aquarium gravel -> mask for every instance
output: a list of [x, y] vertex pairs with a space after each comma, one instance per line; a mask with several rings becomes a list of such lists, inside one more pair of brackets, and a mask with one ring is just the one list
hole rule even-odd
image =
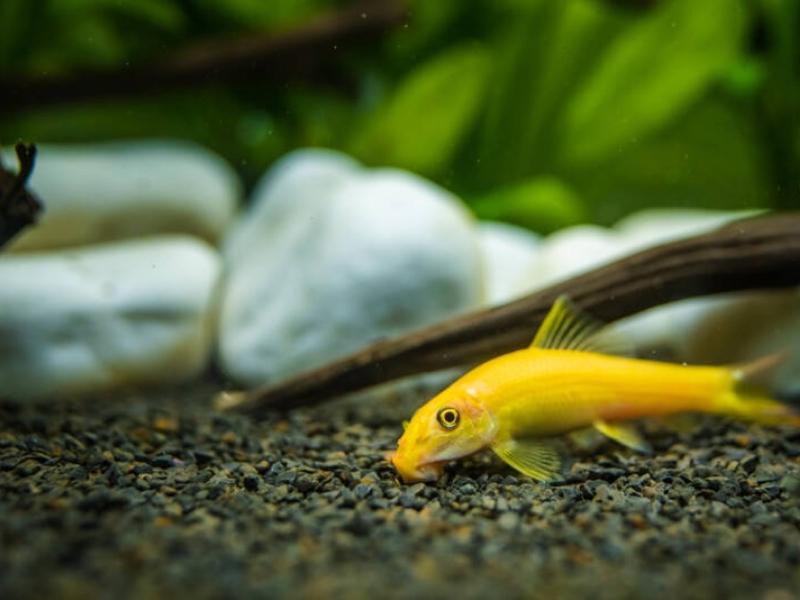
[[488, 453], [450, 466], [436, 484], [403, 485], [383, 457], [401, 433], [400, 423], [423, 398], [363, 398], [271, 416], [263, 421], [215, 412], [211, 407], [214, 385], [205, 384], [156, 394], [109, 397], [89, 402], [54, 402], [33, 407], [0, 402], [0, 598], [225, 598], [232, 597], [367, 598], [402, 597], [697, 598], [720, 597], [789, 600], [800, 591], [800, 432], [787, 428], [763, 428], [708, 417], [679, 429], [648, 423], [646, 434], [656, 452], [641, 456], [607, 441], [569, 449], [572, 459], [562, 483], [540, 484], [516, 474]]

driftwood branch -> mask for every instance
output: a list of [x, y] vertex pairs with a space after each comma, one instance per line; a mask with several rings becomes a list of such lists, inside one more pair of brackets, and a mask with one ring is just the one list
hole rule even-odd
[[272, 409], [287, 409], [320, 402], [325, 399], [410, 375], [452, 367], [472, 364], [527, 345], [554, 299], [561, 294], [568, 294], [579, 307], [600, 318], [610, 322], [658, 305], [685, 298], [742, 290], [800, 285], [800, 213], [788, 213], [735, 222], [714, 232], [650, 248], [500, 307], [488, 309], [371, 346], [355, 354], [271, 387], [221, 396], [217, 407], [258, 416]]
[[61, 76], [0, 79], [0, 114], [39, 106], [155, 93], [193, 86], [235, 82], [280, 83], [303, 80], [330, 80], [339, 77], [330, 68], [342, 52], [356, 44], [376, 37], [402, 22], [407, 17], [405, 4], [400, 0], [366, 0], [339, 11], [328, 14], [294, 29], [274, 35], [259, 34], [197, 44], [151, 64], [130, 67], [117, 71], [93, 71]]
[[17, 174], [7, 171], [0, 160], [0, 249], [25, 228], [35, 223], [42, 208], [40, 201], [30, 192], [25, 187], [34, 167], [36, 154], [36, 146], [19, 143], [15, 148], [19, 165], [19, 170]]

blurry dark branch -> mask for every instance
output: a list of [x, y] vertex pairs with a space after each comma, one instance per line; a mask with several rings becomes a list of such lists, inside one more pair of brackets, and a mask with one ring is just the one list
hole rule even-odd
[[271, 387], [220, 396], [218, 407], [258, 415], [273, 409], [287, 409], [319, 402], [332, 397], [410, 375], [452, 367], [474, 364], [505, 352], [526, 347], [556, 296], [567, 294], [583, 309], [605, 321], [613, 321], [674, 300], [733, 291], [800, 285], [800, 213], [788, 213], [737, 222], [710, 233], [657, 246], [614, 262], [506, 305], [481, 311], [371, 346], [355, 354]]
[[18, 143], [15, 148], [19, 165], [18, 173], [14, 174], [6, 169], [0, 160], [0, 249], [26, 227], [34, 224], [42, 208], [41, 203], [25, 186], [34, 168], [36, 153], [36, 146]]
[[62, 76], [0, 79], [0, 114], [40, 106], [145, 94], [195, 86], [232, 82], [281, 83], [310, 79], [341, 82], [341, 75], [333, 68], [341, 52], [364, 41], [375, 38], [404, 21], [407, 15], [404, 0], [368, 0], [323, 16], [296, 28], [282, 33], [241, 36], [234, 39], [218, 40], [201, 43], [147, 65], [134, 66], [116, 71], [91, 71]]

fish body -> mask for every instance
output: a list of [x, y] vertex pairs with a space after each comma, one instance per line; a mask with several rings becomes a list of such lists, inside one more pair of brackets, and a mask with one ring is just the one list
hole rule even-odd
[[598, 420], [609, 421], [631, 420], [651, 416], [663, 416], [687, 411], [713, 412], [735, 381], [732, 370], [715, 367], [691, 367], [660, 362], [632, 359], [587, 352], [531, 348], [510, 353], [488, 362], [468, 374], [458, 385], [481, 395], [485, 409], [492, 411], [506, 433], [517, 436], [552, 436], [590, 426]]
[[558, 453], [546, 441], [549, 437], [590, 427], [633, 449], [648, 452], [649, 446], [627, 422], [644, 417], [666, 416], [681, 413], [713, 413], [770, 424], [786, 423], [800, 426], [800, 416], [789, 407], [748, 386], [752, 373], [775, 361], [768, 360], [759, 365], [739, 367], [689, 366], [616, 356], [607, 352], [628, 353], [624, 343], [600, 323], [578, 312], [566, 298], [560, 298], [554, 305], [529, 348], [502, 355], [473, 369], [415, 412], [390, 459], [405, 481], [436, 480], [447, 462], [489, 447], [516, 469], [541, 481], [557, 477], [561, 463]]

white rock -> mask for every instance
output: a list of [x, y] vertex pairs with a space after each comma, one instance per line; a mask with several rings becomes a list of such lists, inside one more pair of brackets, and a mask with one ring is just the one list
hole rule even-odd
[[222, 265], [217, 253], [204, 242], [185, 236], [172, 236], [102, 245], [82, 249], [24, 255], [0, 255], [0, 373], [1, 395], [20, 398], [97, 392], [120, 386], [184, 380], [198, 373], [208, 362], [212, 339], [214, 295]]
[[[41, 146], [30, 185], [45, 203], [45, 210], [37, 226], [22, 233], [8, 248], [13, 251], [50, 249], [164, 233], [188, 233], [215, 243], [232, 221], [240, 193], [240, 185], [234, 172], [220, 157], [197, 145], [173, 141], [150, 141], [146, 142], [121, 142], [81, 146]], [[17, 163], [5, 152], [3, 161], [9, 166]]]
[[306, 149], [288, 154], [274, 165], [254, 188], [251, 203], [244, 217], [239, 219], [225, 240], [224, 254], [228, 263], [238, 263], [265, 235], [280, 236], [284, 230], [285, 220], [294, 218], [294, 210], [310, 210], [309, 220], [316, 218], [312, 211], [318, 210], [318, 204], [307, 200], [331, 195], [338, 187], [362, 174], [363, 170], [357, 162], [348, 156], [334, 151], [323, 149]]
[[652, 209], [636, 213], [622, 220], [611, 229], [592, 225], [579, 225], [556, 232], [542, 242], [536, 270], [533, 275], [538, 289], [577, 275], [649, 247], [706, 232], [739, 218], [754, 214], [758, 211], [718, 211], [695, 209]]
[[540, 237], [526, 229], [503, 223], [491, 222], [481, 222], [479, 226], [480, 241], [484, 262], [487, 302], [492, 305], [501, 304], [517, 298], [534, 289], [533, 274], [538, 260]]
[[654, 358], [694, 363], [712, 363], [710, 356], [703, 359], [691, 350], [696, 332], [706, 318], [737, 300], [726, 296], [707, 296], [682, 300], [655, 307], [614, 323], [615, 329], [624, 335], [642, 355]]
[[226, 244], [227, 283], [220, 322], [219, 357], [223, 371], [245, 386], [278, 380], [352, 352], [381, 337], [395, 335], [478, 306], [482, 300], [481, 259], [474, 222], [458, 200], [440, 188], [409, 173], [391, 169], [361, 170], [350, 160], [329, 152], [299, 151], [282, 160], [267, 177], [254, 200], [254, 206]]
[[614, 228], [622, 237], [629, 248], [639, 249], [705, 233], [722, 226], [734, 220], [758, 214], [757, 210], [731, 211], [723, 211], [699, 209], [650, 209], [635, 213], [619, 221]]
[[616, 231], [593, 225], [579, 225], [556, 232], [543, 240], [539, 254], [539, 258], [532, 273], [532, 280], [537, 289], [543, 288], [575, 276], [620, 257], [627, 251]]

